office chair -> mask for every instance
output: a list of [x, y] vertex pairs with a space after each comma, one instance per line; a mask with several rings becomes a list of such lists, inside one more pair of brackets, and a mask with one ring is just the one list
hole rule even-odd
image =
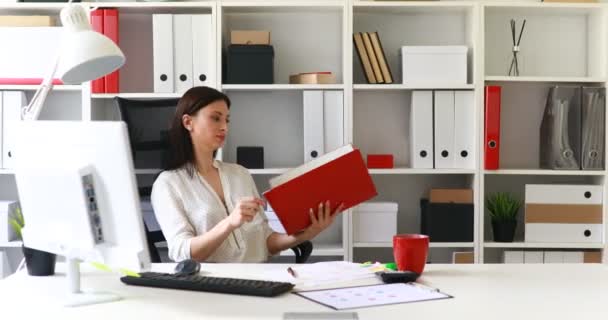
[[163, 169], [168, 157], [169, 147], [168, 129], [170, 122], [174, 115], [179, 98], [165, 99], [139, 100], [116, 97], [114, 100], [118, 107], [121, 118], [127, 125], [133, 156], [134, 165], [136, 169]]

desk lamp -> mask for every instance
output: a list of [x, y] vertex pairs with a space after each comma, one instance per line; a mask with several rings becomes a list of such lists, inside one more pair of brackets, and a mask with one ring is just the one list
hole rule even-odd
[[21, 119], [26, 120], [37, 120], [48, 94], [53, 88], [52, 80], [57, 73], [64, 84], [79, 84], [83, 82], [93, 80], [110, 73], [122, 66], [125, 61], [125, 56], [117, 45], [104, 35], [92, 30], [86, 10], [80, 5], [71, 4], [71, 0], [67, 6], [61, 10], [60, 15], [62, 24], [65, 30], [63, 42], [52, 69], [36, 92], [29, 104], [22, 109]]

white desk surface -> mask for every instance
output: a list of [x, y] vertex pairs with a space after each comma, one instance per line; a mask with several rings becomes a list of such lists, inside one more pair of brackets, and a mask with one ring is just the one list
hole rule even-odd
[[[440, 288], [444, 292], [453, 295], [453, 299], [356, 309], [359, 319], [479, 319], [606, 319], [608, 315], [608, 266], [597, 264], [548, 264], [528, 265], [479, 264], [475, 265], [428, 265], [419, 282]], [[293, 294], [286, 294], [273, 298], [256, 297], [127, 286], [119, 282], [119, 275], [94, 271], [83, 271], [82, 287], [118, 293], [124, 297], [122, 301], [75, 308], [64, 308], [57, 304], [67, 285], [63, 265], [59, 263], [57, 275], [50, 277], [31, 277], [23, 272], [0, 281], [0, 313], [2, 319], [43, 319], [155, 319], [282, 319], [283, 312], [333, 312], [332, 310]], [[273, 264], [204, 264], [201, 269], [210, 275], [255, 278], [261, 271], [275, 269], [283, 273], [287, 265]], [[154, 264], [153, 271], [171, 272], [174, 264]], [[355, 285], [373, 284], [376, 280], [370, 279], [351, 283]]]

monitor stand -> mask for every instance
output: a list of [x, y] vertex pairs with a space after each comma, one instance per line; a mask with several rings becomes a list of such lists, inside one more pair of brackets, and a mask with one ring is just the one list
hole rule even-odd
[[65, 301], [64, 302], [64, 306], [69, 307], [73, 307], [89, 305], [121, 300], [123, 298], [113, 293], [107, 292], [81, 291], [80, 286], [80, 268], [78, 259], [66, 258], [67, 264], [67, 276], [69, 287], [69, 292]]

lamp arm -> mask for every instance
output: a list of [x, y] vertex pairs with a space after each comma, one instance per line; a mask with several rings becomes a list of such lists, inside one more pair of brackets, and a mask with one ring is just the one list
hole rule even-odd
[[41, 85], [37, 90], [29, 104], [23, 108], [21, 116], [22, 120], [37, 120], [43, 107], [48, 94], [53, 88], [53, 79], [57, 70], [60, 58], [60, 54], [57, 54], [53, 67], [51, 71], [43, 81]]

